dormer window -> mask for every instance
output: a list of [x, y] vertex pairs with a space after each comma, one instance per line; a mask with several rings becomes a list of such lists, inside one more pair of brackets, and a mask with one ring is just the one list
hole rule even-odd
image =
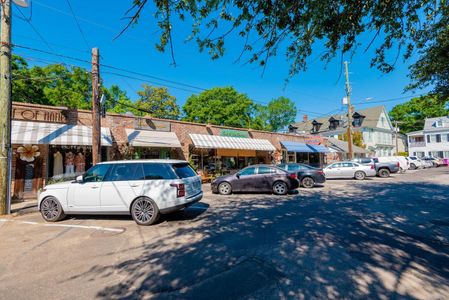
[[331, 117], [329, 120], [329, 130], [336, 130], [339, 126], [340, 125], [340, 121], [339, 120], [334, 118], [335, 117]]
[[[362, 124], [365, 117], [365, 116], [360, 114], [357, 112], [355, 112], [352, 117], [353, 118], [352, 125], [355, 127], [361, 127]], [[382, 119], [382, 125], [383, 123], [383, 117]]]
[[443, 127], [443, 121], [441, 120], [437, 120], [435, 123], [435, 127]]
[[312, 123], [312, 133], [318, 133], [322, 125], [323, 124], [315, 120], [313, 120]]

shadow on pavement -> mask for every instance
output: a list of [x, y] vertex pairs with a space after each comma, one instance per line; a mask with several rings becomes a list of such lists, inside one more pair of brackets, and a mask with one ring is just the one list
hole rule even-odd
[[[170, 235], [144, 245], [142, 255], [113, 264], [93, 266], [89, 271], [71, 278], [86, 277], [91, 280], [116, 272], [124, 278], [120, 284], [105, 287], [96, 296], [105, 299], [129, 299], [149, 297], [159, 299], [233, 299], [241, 297], [262, 298], [328, 299], [333, 298], [412, 298], [431, 299], [448, 297], [449, 291], [449, 189], [447, 185], [408, 183], [393, 183], [387, 186], [375, 182], [341, 196], [317, 192], [305, 195], [289, 196], [280, 201], [279, 197], [269, 196], [262, 199], [256, 196], [243, 199], [237, 205], [224, 196], [221, 204], [196, 221], [196, 227], [179, 228]], [[182, 238], [184, 242], [172, 243]], [[168, 240], [172, 246], [167, 247]]]

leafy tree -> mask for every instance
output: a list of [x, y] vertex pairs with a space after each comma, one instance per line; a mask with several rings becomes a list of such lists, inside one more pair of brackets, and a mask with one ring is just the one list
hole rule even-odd
[[[143, 90], [137, 92], [140, 98], [136, 102], [136, 106], [140, 109], [149, 112], [150, 115], [157, 118], [174, 119], [178, 119], [180, 115], [180, 110], [178, 105], [174, 96], [170, 95], [167, 88], [150, 86], [151, 85], [142, 84]], [[146, 115], [141, 110], [137, 115]]]
[[188, 98], [183, 108], [185, 115], [184, 120], [189, 121], [203, 123], [208, 123], [218, 125], [246, 128], [251, 124], [253, 113], [253, 102], [247, 95], [237, 92], [233, 87], [226, 87], [222, 88], [215, 88], [204, 91], [198, 95], [193, 95]]
[[127, 112], [131, 112], [135, 115], [139, 115], [141, 113], [136, 109], [136, 105], [130, 100], [125, 91], [121, 90], [119, 86], [113, 85], [109, 88], [103, 87], [102, 92], [105, 95], [106, 99], [105, 105], [108, 112], [123, 114]]
[[[416, 0], [381, 0], [353, 1], [331, 0], [313, 1], [309, 0], [297, 1], [248, 0], [244, 1], [209, 0], [197, 1], [155, 1], [154, 10], [155, 22], [161, 28], [160, 41], [156, 48], [163, 52], [168, 45], [174, 59], [172, 36], [175, 24], [172, 19], [177, 17], [181, 21], [191, 23], [192, 32], [188, 39], [196, 41], [200, 51], [208, 51], [213, 59], [219, 58], [224, 54], [226, 40], [237, 35], [242, 38], [242, 55], [249, 53], [248, 61], [265, 66], [270, 57], [275, 56], [280, 50], [290, 62], [290, 76], [306, 69], [306, 60], [312, 53], [313, 45], [319, 41], [327, 49], [319, 55], [322, 60], [329, 61], [338, 54], [353, 54], [358, 47], [362, 46], [358, 37], [370, 33], [373, 39], [362, 47], [365, 51], [374, 45], [376, 46], [371, 64], [384, 72], [391, 72], [397, 59], [401, 54], [404, 59], [408, 59], [415, 49], [423, 49], [434, 37], [429, 34], [436, 24], [447, 27], [448, 1]], [[143, 8], [151, 1], [143, 0], [132, 0], [132, 6], [127, 12], [130, 22], [122, 32], [132, 24], [137, 23]], [[390, 52], [396, 52], [395, 59], [389, 60]]]
[[435, 23], [427, 32], [427, 39], [432, 42], [428, 42], [420, 52], [420, 57], [417, 62], [412, 65], [410, 69], [410, 78], [412, 79], [412, 83], [406, 88], [407, 90], [426, 87], [433, 86], [432, 93], [438, 95], [443, 99], [449, 99], [449, 13], [449, 9], [447, 9], [442, 21]]
[[422, 130], [423, 128], [425, 118], [438, 117], [448, 115], [449, 111], [447, 105], [449, 101], [447, 97], [445, 101], [438, 97], [429, 95], [421, 97], [414, 98], [407, 102], [394, 106], [389, 114], [392, 120], [399, 122], [399, 128], [402, 133], [407, 133], [413, 131]]
[[253, 104], [252, 122], [251, 123], [249, 127], [258, 130], [264, 130], [271, 131], [271, 127], [269, 121], [269, 114], [268, 107], [264, 105], [258, 104]]
[[[366, 148], [366, 146], [363, 142], [363, 135], [361, 132], [357, 131], [355, 132], [353, 132], [352, 137], [353, 145], [363, 148]], [[347, 132], [346, 132], [339, 136], [339, 139], [347, 142], [349, 140]]]
[[278, 97], [278, 98], [271, 100], [268, 105], [268, 120], [270, 127], [272, 131], [278, 131], [284, 127], [294, 122], [296, 117], [297, 111], [294, 103], [289, 99], [285, 97]]

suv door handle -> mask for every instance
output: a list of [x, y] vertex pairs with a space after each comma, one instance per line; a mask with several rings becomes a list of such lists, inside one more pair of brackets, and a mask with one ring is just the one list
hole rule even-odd
[[131, 187], [138, 187], [141, 185], [139, 184], [130, 184]]
[[92, 189], [96, 189], [100, 187], [98, 186], [91, 186]]

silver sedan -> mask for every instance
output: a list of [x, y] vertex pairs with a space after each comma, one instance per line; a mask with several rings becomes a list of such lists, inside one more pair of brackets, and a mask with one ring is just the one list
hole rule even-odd
[[353, 178], [358, 180], [362, 180], [368, 177], [374, 177], [376, 174], [376, 172], [374, 164], [370, 165], [362, 165], [357, 163], [351, 162], [337, 162], [327, 166], [323, 170], [326, 176], [326, 179], [349, 178]]

